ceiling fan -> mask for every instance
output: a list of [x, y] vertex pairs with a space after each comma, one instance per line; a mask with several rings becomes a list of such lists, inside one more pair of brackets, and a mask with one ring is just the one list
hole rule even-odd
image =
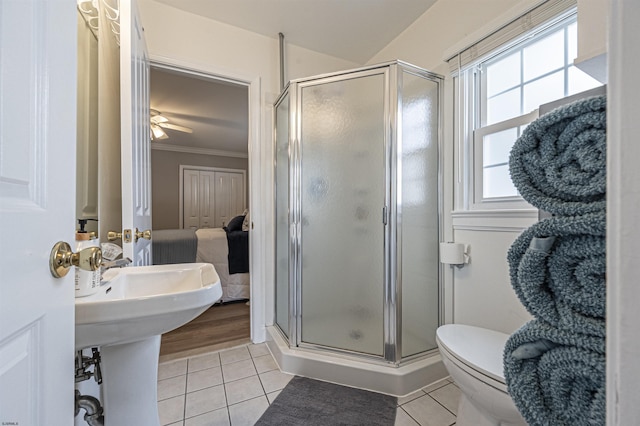
[[164, 129], [169, 129], [189, 133], [193, 133], [193, 129], [186, 127], [177, 125], [170, 123], [168, 118], [164, 117], [160, 112], [154, 109], [150, 109], [150, 117], [151, 139], [156, 140], [166, 139], [169, 137]]

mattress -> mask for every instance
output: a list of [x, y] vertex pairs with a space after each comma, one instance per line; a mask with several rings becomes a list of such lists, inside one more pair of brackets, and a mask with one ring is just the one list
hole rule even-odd
[[197, 244], [196, 262], [212, 263], [220, 278], [223, 291], [222, 301], [224, 302], [250, 298], [250, 273], [245, 273], [229, 274], [228, 257], [228, 245], [226, 233], [222, 228], [204, 228], [196, 230]]

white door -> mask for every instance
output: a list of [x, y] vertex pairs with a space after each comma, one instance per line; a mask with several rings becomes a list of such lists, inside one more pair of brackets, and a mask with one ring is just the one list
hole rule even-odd
[[232, 217], [231, 207], [229, 202], [230, 198], [230, 183], [229, 174], [224, 172], [215, 172], [215, 188], [214, 192], [215, 202], [215, 227], [225, 227]]
[[183, 172], [183, 228], [188, 229], [196, 229], [200, 227], [200, 184], [199, 186], [200, 175], [198, 171], [185, 169]]
[[207, 171], [200, 171], [200, 198], [201, 202], [200, 209], [200, 213], [199, 228], [209, 228], [214, 227], [215, 219], [215, 173]]
[[242, 213], [244, 211], [246, 203], [246, 194], [245, 189], [244, 174], [240, 173], [229, 173], [229, 183], [230, 187], [229, 192], [229, 199], [231, 218]]
[[245, 208], [246, 193], [243, 173], [229, 172], [215, 172], [216, 185], [215, 190], [215, 208], [216, 218], [215, 226], [218, 227], [226, 226], [232, 218], [242, 213]]
[[[122, 0], [120, 4], [120, 41], [121, 123], [122, 187], [122, 196], [123, 256], [131, 258], [134, 265], [152, 265], [151, 241], [136, 236], [136, 231], [141, 232], [151, 229], [151, 174], [149, 110], [149, 62], [142, 25], [135, 0]], [[126, 238], [127, 230], [132, 230], [131, 238]]]
[[1, 0], [0, 5], [0, 235], [0, 376], [0, 422], [5, 425], [71, 425], [74, 417], [74, 288], [73, 271], [61, 279], [52, 278], [49, 268], [49, 257], [52, 246], [61, 239], [72, 244], [75, 230], [76, 68], [76, 2], [72, 0]]

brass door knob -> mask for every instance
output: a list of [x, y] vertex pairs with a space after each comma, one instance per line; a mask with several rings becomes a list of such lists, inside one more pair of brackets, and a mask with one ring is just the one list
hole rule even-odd
[[54, 245], [50, 257], [50, 271], [55, 278], [62, 278], [67, 274], [72, 265], [81, 269], [89, 271], [95, 271], [100, 268], [102, 261], [102, 253], [100, 247], [88, 247], [74, 254], [69, 243], [61, 241]]
[[119, 240], [117, 239], [122, 239], [124, 243], [130, 243], [132, 238], [131, 231], [130, 229], [124, 229], [122, 233], [113, 231], [108, 231], [107, 234], [107, 239], [110, 241]]
[[107, 236], [108, 241], [114, 241], [122, 238], [122, 233], [120, 233], [112, 231], [108, 231]]
[[152, 231], [150, 229], [143, 231], [138, 231], [137, 227], [136, 229], [135, 236], [135, 241], [137, 242], [139, 238], [143, 238], [147, 240], [151, 240]]

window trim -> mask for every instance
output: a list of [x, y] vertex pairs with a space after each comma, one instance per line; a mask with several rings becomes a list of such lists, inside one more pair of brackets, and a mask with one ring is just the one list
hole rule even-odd
[[499, 208], [506, 209], [531, 208], [531, 205], [524, 200], [521, 196], [498, 197], [484, 198], [483, 193], [483, 189], [484, 179], [483, 174], [484, 166], [484, 151], [483, 140], [484, 136], [500, 132], [501, 131], [529, 124], [539, 116], [538, 108], [529, 113], [487, 126], [473, 130], [471, 153], [473, 164], [473, 174], [472, 176], [473, 192], [470, 205], [470, 210], [482, 210]]
[[[455, 101], [459, 105], [454, 115], [456, 149], [454, 150], [457, 157], [455, 169], [457, 176], [456, 188], [458, 188], [455, 204], [455, 211], [527, 211], [538, 211], [520, 196], [483, 198], [483, 151], [482, 138], [486, 135], [518, 126], [526, 125], [538, 117], [538, 109], [488, 126], [480, 127], [486, 120], [486, 105], [482, 104], [486, 88], [486, 75], [485, 68], [487, 63], [507, 54], [517, 46], [522, 49], [531, 44], [535, 43], [534, 39], [541, 39], [561, 28], [564, 34], [565, 63], [562, 68], [564, 76], [566, 92], [567, 75], [572, 65], [566, 61], [567, 49], [567, 27], [574, 23], [577, 15], [575, 7], [570, 7], [536, 27], [531, 27], [516, 39], [506, 43], [491, 52], [476, 56], [474, 61], [463, 66], [458, 56], [458, 65], [453, 76]], [[456, 59], [452, 58], [450, 65]]]

